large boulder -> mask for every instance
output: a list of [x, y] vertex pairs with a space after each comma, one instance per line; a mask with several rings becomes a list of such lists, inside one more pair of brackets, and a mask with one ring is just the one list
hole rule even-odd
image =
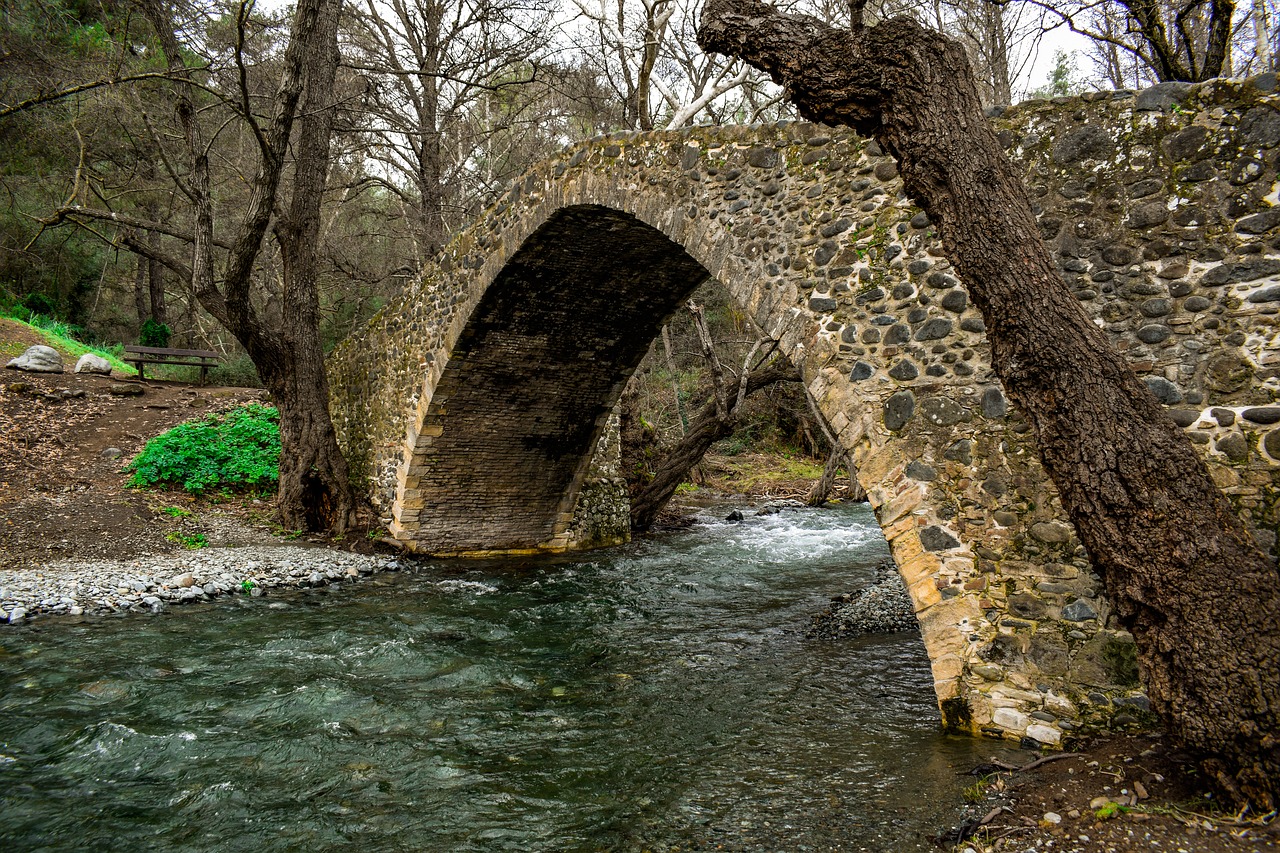
[[97, 355], [87, 353], [80, 357], [75, 366], [74, 370], [75, 374], [86, 373], [110, 375], [112, 368], [110, 363], [107, 359]]
[[6, 366], [10, 369], [16, 369], [30, 372], [59, 373], [64, 372], [63, 364], [60, 356], [56, 350], [47, 346], [36, 345], [29, 348], [19, 357], [11, 360]]

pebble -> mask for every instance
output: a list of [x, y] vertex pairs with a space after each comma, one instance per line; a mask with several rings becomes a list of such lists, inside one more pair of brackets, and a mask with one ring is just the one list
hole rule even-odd
[[919, 625], [910, 597], [893, 562], [887, 561], [877, 567], [875, 578], [872, 584], [854, 593], [840, 597], [830, 610], [813, 618], [812, 624], [806, 634], [808, 638], [837, 639], [872, 633], [891, 633], [918, 629]]
[[168, 604], [181, 604], [244, 593], [244, 581], [252, 582], [248, 593], [256, 598], [271, 588], [302, 588], [343, 581], [354, 581], [383, 571], [398, 571], [403, 567], [396, 557], [358, 555], [334, 550], [289, 545], [218, 548], [118, 562], [64, 562], [51, 564], [39, 571], [0, 571], [0, 623], [18, 624], [40, 615], [98, 615], [124, 611], [159, 612]]

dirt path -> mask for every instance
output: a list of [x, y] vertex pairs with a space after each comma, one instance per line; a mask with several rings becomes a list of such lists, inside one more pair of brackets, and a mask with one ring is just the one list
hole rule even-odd
[[[986, 853], [1119, 853], [1130, 850], [1157, 853], [1238, 853], [1280, 849], [1280, 825], [1273, 819], [1262, 821], [1250, 813], [1240, 817], [1220, 810], [1190, 757], [1168, 748], [1157, 734], [1095, 738], [1074, 748], [1079, 755], [1049, 754], [1052, 759], [1023, 773], [992, 766], [978, 768], [969, 794], [973, 822], [990, 818], [969, 840], [945, 845], [950, 849]], [[1037, 756], [1028, 752], [1026, 766]]]
[[[53, 560], [125, 559], [144, 554], [170, 553], [181, 548], [166, 538], [173, 531], [174, 517], [159, 510], [166, 506], [190, 504], [190, 499], [178, 493], [144, 492], [127, 488], [122, 465], [141, 449], [146, 440], [181, 422], [258, 398], [262, 392], [252, 389], [200, 387], [180, 383], [115, 379], [107, 376], [71, 373], [74, 362], [66, 362], [66, 374], [41, 374], [7, 370], [0, 377], [0, 568], [38, 570]], [[0, 320], [0, 345], [9, 353], [43, 341], [18, 324]], [[254, 538], [254, 532], [207, 511], [212, 541]]]

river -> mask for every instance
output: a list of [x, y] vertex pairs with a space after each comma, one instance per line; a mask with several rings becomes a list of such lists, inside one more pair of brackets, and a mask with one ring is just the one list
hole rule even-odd
[[48, 620], [0, 633], [0, 844], [13, 850], [368, 851], [921, 851], [934, 849], [929, 837], [958, 820], [964, 771], [993, 754], [995, 744], [941, 734], [927, 659], [915, 632], [831, 643], [804, 639], [804, 628], [831, 596], [865, 584], [888, 549], [869, 510], [863, 505], [823, 510], [799, 509], [727, 523], [712, 516], [691, 528], [603, 552], [567, 558], [496, 563], [427, 563], [344, 587], [228, 599], [161, 615], [72, 622]]

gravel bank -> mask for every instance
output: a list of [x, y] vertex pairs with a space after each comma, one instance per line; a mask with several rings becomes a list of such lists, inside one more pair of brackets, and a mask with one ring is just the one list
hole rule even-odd
[[16, 624], [40, 615], [94, 615], [127, 612], [153, 612], [175, 605], [235, 594], [262, 595], [266, 589], [315, 587], [348, 581], [384, 571], [399, 571], [403, 564], [395, 557], [360, 555], [323, 548], [290, 545], [208, 548], [178, 554], [144, 557], [123, 561], [54, 563], [35, 571], [0, 571], [0, 623]]
[[860, 590], [834, 598], [830, 609], [814, 618], [806, 634], [808, 638], [825, 639], [839, 639], [873, 633], [889, 633], [919, 629], [909, 595], [894, 564], [888, 560], [878, 565], [873, 583]]

